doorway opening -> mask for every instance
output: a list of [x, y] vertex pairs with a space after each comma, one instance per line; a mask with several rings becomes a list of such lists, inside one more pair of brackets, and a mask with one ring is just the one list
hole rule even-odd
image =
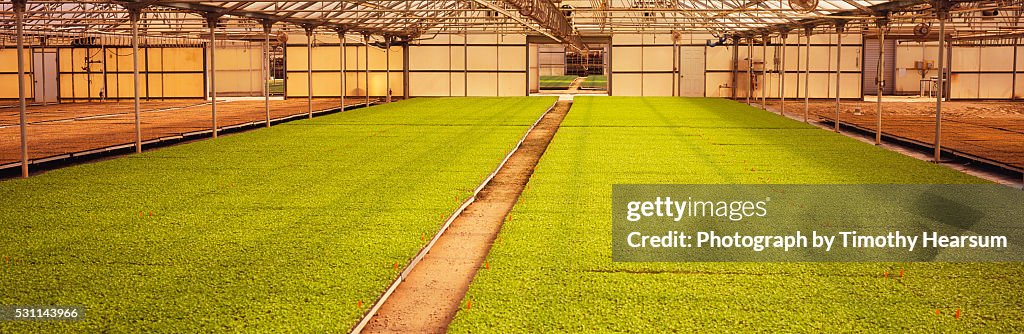
[[609, 72], [608, 47], [607, 43], [593, 44], [588, 44], [589, 51], [581, 52], [570, 49], [560, 44], [535, 43], [530, 46], [531, 57], [530, 93], [551, 94], [588, 94], [603, 95], [608, 93], [609, 85]]
[[58, 103], [58, 78], [57, 53], [55, 49], [34, 49], [32, 52], [32, 65], [31, 69], [33, 79], [32, 83], [33, 85], [34, 101], [38, 103]]

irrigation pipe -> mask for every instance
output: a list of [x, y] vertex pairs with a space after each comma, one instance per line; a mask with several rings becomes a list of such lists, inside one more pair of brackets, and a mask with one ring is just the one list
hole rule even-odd
[[354, 334], [361, 333], [368, 323], [416, 266], [429, 252], [454, 221], [469, 205], [473, 203], [479, 194], [493, 179], [509, 160], [513, 154], [515, 154], [525, 141], [527, 137], [547, 114], [556, 107], [559, 101], [556, 101], [533, 123], [516, 144], [514, 148], [508, 153], [502, 161], [474, 191], [472, 195], [463, 202], [448, 218], [439, 230], [426, 245], [417, 254], [407, 265], [403, 271], [393, 281], [357, 324], [353, 327], [350, 333]]

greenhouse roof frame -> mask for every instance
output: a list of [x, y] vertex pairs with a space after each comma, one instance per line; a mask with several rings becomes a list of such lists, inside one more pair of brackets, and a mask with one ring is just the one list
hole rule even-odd
[[[792, 4], [808, 2], [793, 0], [567, 0], [550, 2], [546, 0], [381, 0], [325, 1], [275, 0], [267, 1], [141, 0], [95, 0], [77, 1], [55, 0], [28, 0], [25, 27], [28, 36], [68, 38], [87, 36], [127, 36], [130, 28], [128, 8], [142, 8], [141, 32], [144, 36], [202, 40], [208, 34], [207, 17], [217, 17], [218, 39], [247, 40], [262, 38], [264, 24], [272, 24], [278, 33], [300, 32], [304, 26], [322, 32], [349, 31], [354, 35], [410, 40], [440, 33], [477, 33], [540, 34], [570, 45], [578, 45], [578, 37], [627, 33], [709, 32], [721, 38], [772, 35], [795, 29], [817, 26], [820, 32], [834, 32], [835, 21], [849, 22], [846, 27], [852, 32], [864, 32], [878, 29], [875, 23], [880, 18], [887, 18], [889, 31], [895, 35], [913, 35], [915, 26], [935, 21], [937, 5], [947, 5], [950, 15], [947, 25], [953, 39], [1017, 38], [1024, 29], [1020, 23], [1024, 0], [943, 1], [915, 0], [818, 0], [814, 9], [802, 10]], [[0, 34], [9, 35], [14, 31], [13, 2], [6, 0], [0, 4]], [[545, 4], [557, 6], [559, 14], [539, 17], [523, 7], [537, 7]], [[559, 19], [567, 22], [570, 28], [560, 27]]]

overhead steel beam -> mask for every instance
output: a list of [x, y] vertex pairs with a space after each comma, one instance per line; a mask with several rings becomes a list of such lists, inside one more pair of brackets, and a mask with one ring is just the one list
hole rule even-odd
[[864, 13], [873, 13], [872, 15], [879, 13], [889, 13], [907, 9], [911, 7], [930, 3], [929, 0], [895, 0], [875, 5], [867, 6], [857, 11], [850, 11], [838, 12], [813, 18], [795, 20], [791, 22], [775, 24], [767, 28], [770, 29], [777, 29], [789, 27], [795, 28], [809, 25], [818, 26], [834, 25], [835, 21], [838, 19], [846, 21], [858, 19], [863, 19]]
[[531, 23], [517, 15], [489, 1], [483, 0], [473, 0], [474, 2], [499, 13], [529, 28], [558, 42], [563, 43], [564, 41], [562, 38], [558, 37], [544, 29], [536, 25]]
[[[515, 8], [520, 15], [531, 19], [537, 24], [556, 36], [569, 46], [579, 51], [586, 51], [588, 49], [578, 32], [572, 25], [560, 9], [549, 0], [505, 0], [503, 2]], [[488, 1], [480, 0], [474, 0], [479, 3], [488, 3]], [[498, 6], [487, 6], [493, 8]]]
[[854, 0], [844, 0], [844, 2], [852, 6], [853, 6], [862, 12], [873, 15], [875, 11], [869, 7], [861, 4]]

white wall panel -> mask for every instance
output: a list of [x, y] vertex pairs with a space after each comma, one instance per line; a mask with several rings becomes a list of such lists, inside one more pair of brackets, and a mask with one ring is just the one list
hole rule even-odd
[[[706, 70], [731, 70], [732, 68], [733, 46], [719, 46], [717, 47], [711, 47], [705, 48], [706, 62]], [[742, 58], [746, 56], [745, 51], [746, 48], [743, 48], [741, 52], [745, 52], [739, 57]]]
[[612, 85], [612, 95], [617, 96], [642, 96], [643, 75], [639, 74], [613, 74], [614, 77]]
[[450, 96], [451, 75], [449, 73], [433, 72], [414, 72], [410, 74], [410, 95], [415, 96]]
[[452, 96], [466, 96], [466, 76], [461, 72], [453, 72], [450, 74], [451, 78], [451, 82]]
[[526, 35], [520, 34], [503, 34], [499, 36], [499, 44], [504, 44], [525, 45], [526, 43]]
[[1017, 98], [1024, 98], [1024, 73], [1018, 73], [1016, 76], [1015, 86], [1014, 91], [1014, 97]]
[[642, 71], [642, 61], [638, 61], [643, 58], [642, 56], [642, 48], [638, 47], [612, 47], [612, 61], [611, 65], [613, 72], [622, 71]]
[[710, 97], [731, 97], [730, 89], [719, 87], [723, 85], [731, 85], [731, 73], [723, 72], [713, 72], [711, 73], [707, 73], [705, 77], [705, 96]]
[[497, 73], [468, 73], [468, 96], [497, 96], [498, 92], [498, 77]]
[[980, 52], [981, 48], [973, 47], [952, 47], [951, 67], [952, 71], [956, 72], [967, 71], [980, 71]]
[[[523, 96], [526, 91], [526, 36], [517, 34], [509, 35], [470, 34], [467, 40], [470, 45], [466, 47], [462, 46], [463, 39], [462, 35], [441, 35], [410, 47], [410, 96], [462, 96], [466, 94], [467, 78], [469, 96], [493, 96], [500, 95]], [[464, 71], [468, 66], [468, 79]], [[519, 73], [507, 73], [513, 71]]]
[[348, 96], [364, 96], [366, 93], [366, 76], [365, 72], [346, 72], [346, 89]]
[[651, 46], [642, 48], [642, 58], [639, 62], [642, 66], [643, 71], [673, 71], [673, 47], [669, 46]]
[[466, 37], [469, 44], [498, 44], [498, 35], [494, 34], [468, 34]]
[[613, 34], [612, 37], [612, 45], [638, 45], [643, 43], [642, 35], [634, 34]]
[[526, 91], [526, 75], [522, 73], [499, 73], [500, 82], [498, 89], [498, 96], [524, 96]]
[[642, 90], [642, 96], [673, 96], [673, 75], [669, 73], [644, 73], [642, 81], [643, 85]]
[[526, 46], [503, 46], [499, 48], [497, 60], [499, 70], [523, 71], [526, 67]]
[[962, 73], [958, 74], [952, 74], [950, 82], [950, 98], [965, 98], [974, 99], [979, 97], [978, 92], [978, 87], [980, 78], [978, 74], [971, 73], [971, 74]]
[[810, 46], [810, 71], [834, 71], [835, 67], [834, 48], [823, 46]]
[[452, 60], [450, 56], [448, 46], [410, 46], [410, 68], [418, 70], [448, 70], [453, 64]]
[[979, 80], [979, 88], [978, 97], [985, 99], [1001, 99], [1010, 98], [1012, 95], [1013, 77], [1012, 73], [988, 73], [986, 74], [981, 74]]
[[980, 68], [981, 71], [999, 71], [1012, 72], [1013, 68], [1014, 55], [1013, 54], [1013, 47], [1005, 46], [998, 47], [985, 47], [979, 48]]
[[496, 69], [498, 65], [497, 52], [497, 48], [490, 46], [470, 46], [468, 49], [468, 68], [471, 70], [492, 70]]
[[671, 34], [642, 34], [642, 43], [645, 45], [670, 45], [673, 43], [671, 38]]

